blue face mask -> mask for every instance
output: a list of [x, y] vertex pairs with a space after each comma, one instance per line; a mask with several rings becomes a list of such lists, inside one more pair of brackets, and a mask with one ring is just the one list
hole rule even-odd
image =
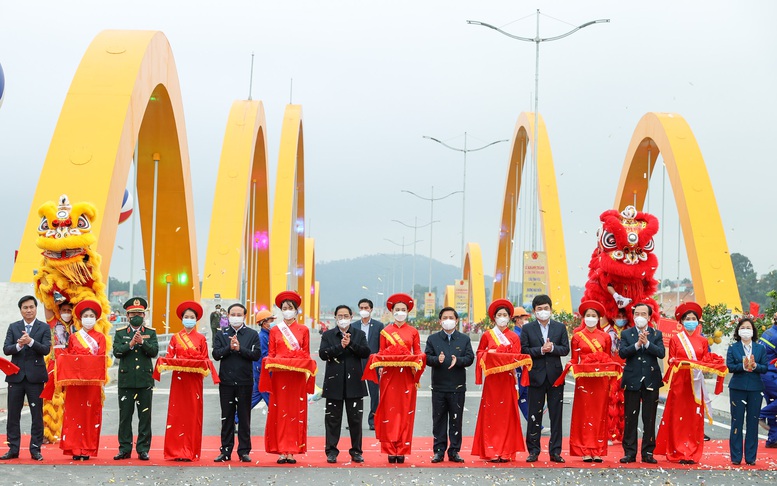
[[275, 327], [276, 327], [277, 323], [273, 322], [272, 323], [271, 322], [269, 326], [271, 330], [272, 329]]
[[190, 318], [184, 318], [183, 320], [182, 318], [182, 323], [185, 328], [188, 329], [194, 328], [196, 325], [196, 319]]
[[615, 322], [616, 326], [619, 327], [623, 327], [627, 324], [628, 320], [626, 319], [616, 319]]
[[694, 332], [698, 326], [699, 322], [697, 321], [693, 321], [687, 320], [683, 322], [683, 324], [686, 330], [690, 333]]

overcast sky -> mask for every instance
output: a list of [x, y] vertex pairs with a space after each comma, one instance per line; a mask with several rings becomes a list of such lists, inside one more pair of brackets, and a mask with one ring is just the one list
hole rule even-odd
[[[777, 5], [774, 1], [480, 1], [156, 1], [28, 2], [0, 0], [0, 60], [6, 75], [6, 96], [0, 111], [0, 157], [5, 183], [0, 198], [6, 210], [5, 235], [0, 240], [0, 278], [8, 279], [30, 202], [69, 85], [88, 44], [102, 29], [152, 29], [164, 31], [172, 47], [181, 84], [191, 164], [200, 267], [205, 257], [217, 168], [227, 116], [232, 102], [248, 96], [250, 53], [256, 52], [253, 98], [264, 102], [268, 126], [271, 182], [275, 179], [281, 122], [293, 78], [293, 103], [302, 104], [305, 132], [307, 228], [315, 241], [318, 262], [400, 250], [383, 238], [412, 243], [414, 233], [390, 220], [429, 222], [429, 203], [400, 192], [403, 188], [429, 197], [432, 184], [437, 197], [462, 188], [462, 155], [422, 138], [426, 134], [460, 147], [466, 130], [470, 148], [511, 136], [520, 112], [530, 111], [534, 87], [534, 45], [510, 39], [486, 28], [466, 25], [466, 19], [482, 20], [521, 36], [534, 37], [536, 8], [541, 9], [541, 36], [558, 35], [590, 19], [609, 18], [611, 23], [589, 27], [563, 40], [542, 45], [540, 56], [540, 109], [547, 126], [557, 174], [571, 284], [583, 285], [600, 213], [612, 206], [628, 143], [639, 119], [648, 111], [677, 112], [686, 119], [697, 138], [714, 187], [730, 251], [747, 254], [759, 274], [774, 270], [777, 234], [772, 199], [777, 173], [772, 143], [777, 125], [777, 30], [773, 26]], [[468, 156], [466, 240], [481, 243], [486, 274], [493, 273], [510, 144], [503, 143]], [[684, 277], [689, 276], [684, 247], [678, 255], [678, 218], [669, 188], [662, 209], [661, 172], [657, 170], [651, 182], [651, 211], [661, 218], [663, 237], [657, 237], [657, 250], [666, 278]], [[434, 259], [460, 265], [461, 200], [458, 194], [435, 204]], [[129, 224], [122, 225], [110, 274], [125, 280], [129, 275]], [[429, 255], [429, 233], [419, 229], [419, 253]]]

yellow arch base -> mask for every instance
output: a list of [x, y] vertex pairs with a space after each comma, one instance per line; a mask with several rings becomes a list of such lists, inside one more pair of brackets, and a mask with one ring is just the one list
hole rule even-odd
[[243, 277], [249, 282], [256, 282], [255, 286], [248, 284], [246, 304], [249, 309], [271, 308], [273, 299], [270, 288], [269, 217], [266, 124], [263, 104], [259, 101], [235, 101], [231, 108], [224, 137], [211, 217], [208, 245], [202, 279], [202, 293], [205, 298], [212, 298], [219, 293], [222, 299], [235, 300], [240, 298]]
[[315, 274], [315, 253], [314, 248], [315, 242], [313, 238], [305, 238], [304, 279], [304, 283], [301, 295], [303, 299], [302, 307], [304, 316], [311, 318], [311, 328], [315, 330], [316, 308], [317, 296]]
[[[309, 295], [309, 287], [305, 288], [305, 250], [304, 201], [304, 154], [302, 112], [300, 105], [287, 105], [282, 126], [272, 221], [272, 231], [270, 237], [271, 273], [271, 294], [273, 298], [282, 290], [296, 290], [305, 300], [305, 295]], [[303, 322], [309, 310], [303, 306], [299, 322]]]
[[643, 208], [648, 187], [648, 180], [643, 176], [648, 170], [648, 149], [650, 149], [649, 173], [652, 174], [658, 154], [662, 154], [677, 206], [697, 302], [702, 305], [725, 303], [729, 308], [741, 310], [741, 302], [718, 208], [707, 170], [698, 144], [687, 122], [679, 114], [650, 112], [643, 116], [634, 131], [627, 152], [615, 199], [615, 207], [620, 210], [632, 203], [638, 208]]
[[487, 313], [482, 256], [481, 250], [479, 244], [475, 243], [467, 243], [462, 279], [468, 280], [469, 284], [468, 291], [468, 315], [471, 323], [477, 323], [485, 320]]
[[[142, 232], [147, 282], [154, 286], [153, 325], [157, 331], [164, 331], [166, 276], [172, 275], [171, 305], [184, 300], [199, 300], [198, 272], [189, 159], [179, 83], [171, 48], [164, 34], [154, 31], [102, 31], [90, 44], [73, 79], [57, 123], [30, 209], [11, 278], [12, 282], [30, 282], [40, 261], [39, 251], [35, 244], [38, 223], [37, 208], [44, 202], [67, 192], [72, 201], [89, 201], [96, 206], [99, 216], [91, 229], [97, 238], [97, 251], [102, 257], [101, 270], [104, 276], [109, 273], [121, 206], [136, 143], [138, 147], [138, 204]], [[151, 278], [151, 238], [154, 165], [153, 156], [159, 154], [156, 262], [155, 277]], [[170, 323], [173, 333], [182, 326], [174, 318]]]
[[444, 302], [443, 307], [455, 307], [455, 285], [446, 285], [445, 289]]
[[[538, 121], [539, 137], [537, 151], [539, 207], [544, 245], [547, 256], [549, 274], [548, 289], [555, 310], [571, 311], [572, 307], [560, 207], [555, 173], [549, 139], [541, 114]], [[507, 292], [510, 273], [513, 241], [515, 237], [516, 207], [519, 199], [527, 146], [533, 139], [534, 113], [521, 112], [515, 127], [503, 205], [492, 299], [508, 298]]]

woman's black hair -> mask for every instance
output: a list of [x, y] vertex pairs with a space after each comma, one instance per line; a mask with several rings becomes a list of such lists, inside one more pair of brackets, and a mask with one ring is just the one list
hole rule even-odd
[[752, 341], [755, 342], [758, 340], [758, 332], [756, 327], [753, 321], [750, 317], [744, 317], [738, 321], [738, 323], [734, 331], [733, 339], [736, 341], [740, 341], [741, 339], [738, 332], [743, 323], [748, 322], [752, 325], [753, 333]]

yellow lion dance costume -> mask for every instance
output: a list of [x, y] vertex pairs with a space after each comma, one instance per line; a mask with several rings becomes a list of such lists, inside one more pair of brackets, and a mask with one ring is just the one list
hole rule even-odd
[[[74, 305], [84, 300], [91, 299], [100, 303], [103, 311], [101, 316], [94, 328], [105, 336], [107, 349], [112, 349], [111, 325], [107, 318], [111, 311], [100, 270], [101, 256], [90, 247], [97, 241], [90, 228], [96, 216], [96, 208], [91, 204], [83, 202], [71, 205], [67, 195], [61, 195], [57, 202], [49, 201], [43, 204], [38, 210], [38, 214], [41, 218], [36, 244], [42, 251], [43, 259], [40, 267], [34, 279], [37, 296], [46, 308], [53, 313], [56, 320], [60, 320], [59, 307], [63, 299]], [[57, 441], [61, 432], [65, 391], [56, 386], [52, 400], [44, 400], [44, 437], [53, 444]], [[53, 347], [47, 359], [48, 363], [55, 357]], [[108, 360], [107, 367], [112, 363]]]

